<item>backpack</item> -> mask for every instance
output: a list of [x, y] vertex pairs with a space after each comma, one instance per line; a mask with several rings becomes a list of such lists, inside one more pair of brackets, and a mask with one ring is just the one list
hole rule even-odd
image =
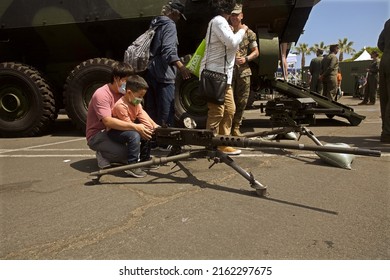
[[148, 64], [150, 56], [150, 46], [152, 41], [155, 34], [156, 27], [151, 27], [137, 38], [127, 49], [124, 54], [124, 61], [132, 66], [135, 72], [141, 72], [147, 69]]

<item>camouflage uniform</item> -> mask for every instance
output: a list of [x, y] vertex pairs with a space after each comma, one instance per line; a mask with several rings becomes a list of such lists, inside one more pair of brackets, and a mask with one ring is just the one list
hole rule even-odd
[[319, 80], [319, 78], [321, 71], [321, 63], [323, 59], [323, 56], [321, 55], [312, 59], [310, 63], [309, 70], [311, 74], [311, 77], [310, 90], [318, 93], [322, 95], [323, 88], [322, 83], [323, 82]]
[[364, 104], [368, 104], [366, 103], [370, 102], [370, 104], [375, 104], [376, 100], [376, 95], [379, 79], [379, 68], [380, 62], [378, 57], [374, 58], [373, 58], [372, 62], [369, 67], [368, 69], [367, 78], [367, 82], [366, 89], [364, 93], [364, 98], [362, 102]]
[[323, 58], [321, 65], [323, 88], [323, 95], [327, 97], [331, 100], [334, 100], [336, 96], [337, 92], [337, 76], [339, 64], [336, 54], [332, 53], [329, 54]]
[[[236, 111], [233, 120], [233, 127], [239, 127], [241, 123], [245, 108], [246, 107], [250, 92], [250, 77], [252, 73], [250, 68], [248, 62], [243, 63], [245, 64], [239, 65], [235, 65], [234, 68], [232, 86], [233, 87], [234, 99], [236, 107]], [[257, 41], [256, 34], [252, 30], [248, 29], [248, 30], [245, 34], [243, 39], [239, 46], [236, 56], [239, 57], [246, 57], [251, 49], [258, 46]]]

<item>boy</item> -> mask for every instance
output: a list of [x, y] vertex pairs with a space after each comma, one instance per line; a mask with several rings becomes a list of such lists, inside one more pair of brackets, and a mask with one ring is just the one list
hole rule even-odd
[[[119, 119], [131, 123], [131, 129], [125, 131], [121, 130], [111, 129], [107, 132], [109, 138], [118, 143], [126, 144], [127, 148], [127, 163], [130, 164], [140, 161], [146, 161], [150, 159], [150, 139], [154, 131], [158, 126], [149, 116], [144, 110], [141, 103], [148, 88], [148, 85], [144, 79], [137, 75], [132, 75], [126, 79], [126, 88], [124, 94], [115, 104], [112, 110], [112, 116]], [[141, 178], [147, 175], [141, 168], [136, 168], [125, 171], [129, 175], [137, 178]]]

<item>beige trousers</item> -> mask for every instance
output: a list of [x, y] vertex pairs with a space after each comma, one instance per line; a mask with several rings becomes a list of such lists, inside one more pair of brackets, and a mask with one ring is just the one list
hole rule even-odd
[[233, 91], [231, 86], [228, 86], [225, 95], [225, 100], [224, 104], [220, 105], [208, 102], [208, 116], [206, 126], [207, 130], [208, 129], [216, 130], [217, 134], [224, 135], [230, 135], [231, 132], [233, 116], [234, 116], [236, 108], [234, 101]]

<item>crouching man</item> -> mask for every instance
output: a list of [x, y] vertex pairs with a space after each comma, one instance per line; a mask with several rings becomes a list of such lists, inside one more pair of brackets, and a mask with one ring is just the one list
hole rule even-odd
[[[98, 166], [102, 169], [111, 167], [112, 163], [128, 164], [128, 148], [126, 144], [112, 140], [108, 135], [108, 131], [112, 130], [127, 131], [134, 129], [134, 123], [117, 118], [112, 116], [112, 111], [116, 102], [122, 98], [126, 93], [126, 86], [128, 78], [134, 74], [130, 65], [119, 61], [113, 68], [110, 83], [104, 85], [96, 90], [92, 97], [88, 107], [86, 134], [87, 144], [92, 150], [96, 151], [96, 155]], [[139, 129], [139, 133], [141, 133], [143, 138], [150, 138], [152, 133], [149, 128], [145, 127], [143, 129]]]

